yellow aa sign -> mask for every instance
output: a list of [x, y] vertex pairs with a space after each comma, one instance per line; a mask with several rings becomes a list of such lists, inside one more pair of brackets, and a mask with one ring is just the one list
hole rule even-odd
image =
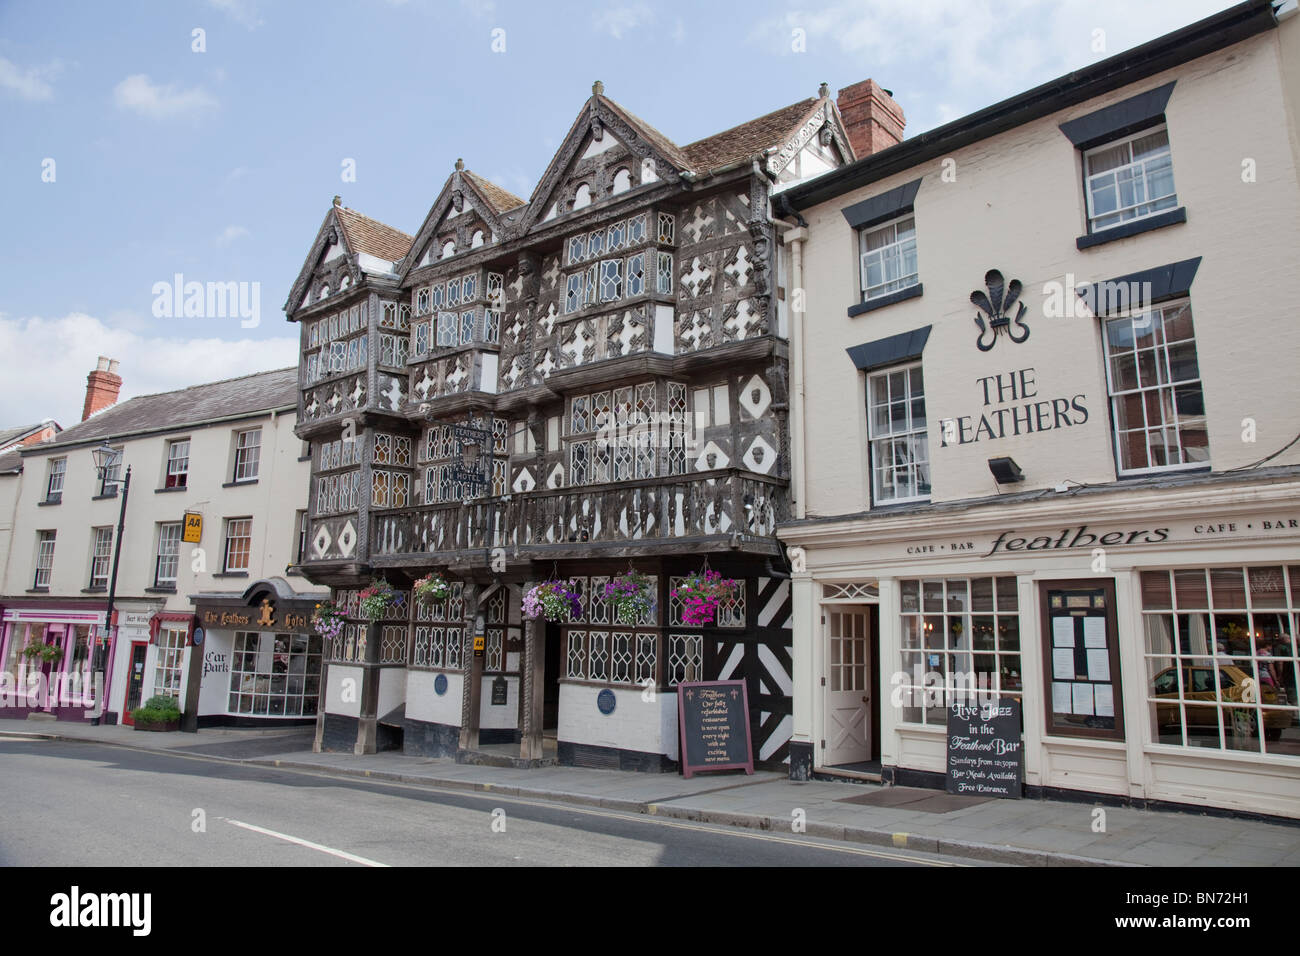
[[184, 523], [182, 541], [189, 543], [199, 543], [201, 539], [202, 527], [202, 517], [200, 514], [186, 513]]

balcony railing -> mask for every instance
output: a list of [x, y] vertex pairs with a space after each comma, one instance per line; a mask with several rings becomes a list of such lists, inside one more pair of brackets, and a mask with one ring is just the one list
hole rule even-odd
[[787, 517], [785, 481], [734, 469], [719, 470], [635, 481], [541, 490], [462, 503], [439, 503], [371, 514], [371, 557], [466, 551], [496, 547], [523, 548], [575, 542], [648, 544], [695, 537], [737, 534], [752, 537], [772, 537], [777, 523]]

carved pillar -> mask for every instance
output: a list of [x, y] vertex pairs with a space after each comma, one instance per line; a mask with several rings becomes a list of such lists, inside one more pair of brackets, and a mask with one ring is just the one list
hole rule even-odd
[[377, 748], [377, 712], [381, 671], [379, 665], [382, 622], [368, 621], [366, 627], [366, 645], [362, 668], [362, 680], [357, 740], [353, 752], [358, 755], [375, 753]]
[[479, 743], [479, 730], [481, 706], [481, 693], [484, 658], [474, 654], [475, 637], [485, 637], [485, 620], [480, 606], [481, 584], [471, 581], [464, 586], [465, 618], [468, 624], [462, 654], [465, 677], [462, 690], [462, 702], [459, 750], [477, 750]]
[[[541, 619], [531, 620], [525, 618], [525, 657], [522, 675], [523, 719], [521, 738], [521, 758], [528, 760], [540, 760], [543, 756], [543, 735], [545, 687], [546, 633], [545, 621]], [[528, 581], [523, 584], [523, 595], [527, 593], [537, 582]]]

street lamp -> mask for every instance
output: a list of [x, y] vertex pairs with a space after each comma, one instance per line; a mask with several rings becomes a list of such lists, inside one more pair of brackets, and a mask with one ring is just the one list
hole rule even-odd
[[[105, 620], [111, 639], [116, 637], [116, 628], [112, 623], [122, 538], [132, 469], [128, 466], [123, 479], [107, 477], [109, 470], [119, 459], [119, 451], [111, 447], [106, 440], [100, 446], [94, 449], [92, 453], [98, 477], [103, 485], [122, 485], [122, 491], [119, 517], [111, 573]], [[107, 653], [104, 639], [96, 640], [92, 664], [92, 680], [100, 690], [101, 696], [98, 702], [98, 714], [102, 715], [106, 711], [108, 691], [105, 681], [105, 660]], [[91, 719], [92, 726], [100, 725], [100, 715]]]

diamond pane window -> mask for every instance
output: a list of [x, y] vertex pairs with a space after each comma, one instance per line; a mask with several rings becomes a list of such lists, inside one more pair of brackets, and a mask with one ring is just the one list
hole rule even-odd
[[458, 340], [457, 315], [452, 312], [439, 312], [438, 317], [438, 323], [437, 346], [442, 347], [456, 346]]
[[600, 298], [602, 302], [614, 301], [620, 298], [622, 291], [621, 260], [603, 260], [600, 265]]
[[464, 276], [461, 281], [461, 302], [467, 303], [477, 297], [477, 274], [472, 273]]
[[587, 253], [588, 257], [596, 257], [600, 255], [604, 252], [605, 247], [603, 230], [596, 230], [589, 234], [587, 246]]
[[445, 297], [445, 291], [443, 286], [441, 284], [431, 287], [429, 294], [430, 310], [437, 310], [443, 308]]
[[658, 241], [670, 244], [674, 242], [675, 228], [675, 220], [673, 215], [663, 213], [658, 214]]
[[580, 272], [568, 276], [566, 289], [565, 310], [566, 314], [574, 312], [582, 308], [584, 303], [584, 273]]
[[586, 256], [584, 236], [572, 236], [568, 242], [568, 263], [573, 264], [581, 262]]
[[661, 294], [673, 294], [673, 278], [674, 266], [672, 254], [660, 252], [657, 257], [657, 292]]
[[644, 212], [628, 220], [628, 230], [630, 241], [635, 244], [646, 240], [646, 232], [647, 218]]
[[490, 309], [485, 311], [484, 341], [488, 343], [499, 344], [500, 338], [500, 329], [502, 317], [502, 312]]
[[459, 278], [454, 278], [447, 283], [446, 290], [446, 304], [448, 307], [459, 305], [461, 301], [461, 283]]
[[627, 295], [631, 297], [643, 294], [645, 290], [645, 253], [639, 253], [628, 258], [627, 263]]
[[462, 313], [461, 317], [460, 336], [460, 344], [464, 345], [472, 342], [475, 322], [475, 312], [471, 310]]
[[622, 248], [626, 241], [627, 227], [626, 223], [621, 222], [612, 225], [608, 227], [607, 236], [607, 249], [612, 252]]

